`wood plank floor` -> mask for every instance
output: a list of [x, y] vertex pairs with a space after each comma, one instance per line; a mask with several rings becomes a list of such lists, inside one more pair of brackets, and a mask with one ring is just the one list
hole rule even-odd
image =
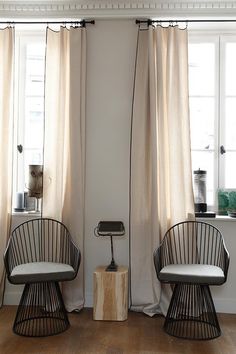
[[16, 311], [16, 306], [4, 306], [0, 311], [0, 354], [73, 354], [155, 354], [236, 354], [236, 315], [220, 314], [219, 319], [221, 327], [223, 333], [221, 337], [210, 341], [197, 341], [183, 340], [169, 336], [163, 332], [162, 327], [164, 318], [160, 316], [156, 316], [152, 318], [139, 313], [129, 312], [128, 320], [123, 322], [92, 321], [92, 309], [85, 309], [78, 313], [69, 315], [71, 326], [66, 332], [56, 336], [40, 338], [29, 338], [16, 335], [12, 332], [12, 326]]

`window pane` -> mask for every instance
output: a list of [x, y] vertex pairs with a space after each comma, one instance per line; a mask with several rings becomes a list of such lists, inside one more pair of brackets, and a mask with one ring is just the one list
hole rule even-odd
[[225, 138], [224, 136], [225, 142], [225, 146], [226, 150], [229, 149], [236, 149], [236, 98], [227, 98], [225, 102]]
[[191, 137], [191, 143], [192, 149], [203, 149], [210, 150], [214, 149], [215, 144], [214, 141], [214, 110], [215, 100], [212, 98], [206, 98], [200, 97], [202, 98], [190, 98], [190, 103]]
[[190, 96], [205, 96], [213, 96], [215, 93], [215, 43], [190, 43], [189, 46], [189, 86]]
[[226, 95], [236, 95], [236, 83], [235, 85], [236, 79], [236, 64], [235, 66], [236, 60], [236, 43], [227, 43], [226, 46], [226, 56], [225, 61], [226, 59], [225, 68], [226, 75], [225, 79]]
[[43, 146], [43, 126], [44, 118], [43, 109], [44, 111], [43, 102], [43, 97], [27, 97], [25, 103], [25, 148], [42, 148]]
[[24, 129], [24, 175], [25, 185], [28, 185], [28, 173], [30, 164], [43, 164], [43, 145], [44, 123], [44, 71], [45, 45], [42, 43], [29, 43], [26, 48], [26, 85], [25, 106]]
[[42, 95], [44, 88], [44, 56], [45, 46], [41, 44], [37, 43], [38, 44], [31, 44], [27, 45], [27, 50], [26, 57], [27, 55], [26, 70], [26, 94], [31, 96], [35, 96]]
[[[222, 36], [222, 40], [219, 36], [219, 46], [216, 41], [199, 43], [190, 43], [189, 48], [189, 76], [190, 98], [190, 113], [191, 135], [192, 161], [194, 171], [199, 168], [207, 171], [207, 204], [213, 204], [215, 197], [215, 188], [236, 188], [236, 83], [236, 43], [235, 36], [227, 37]], [[222, 145], [225, 147], [226, 153], [222, 155], [218, 153], [218, 147]], [[218, 61], [216, 54], [220, 56]]]
[[197, 170], [200, 168], [202, 170], [206, 170], [207, 172], [206, 180], [207, 192], [207, 204], [209, 205], [213, 205], [214, 199], [213, 197], [214, 193], [213, 194], [214, 186], [214, 153], [209, 151], [192, 151], [192, 171]]
[[214, 42], [204, 42], [200, 43], [189, 43], [189, 90], [190, 118], [191, 139], [192, 161], [192, 167], [193, 171], [199, 169], [207, 171], [207, 178], [206, 182], [207, 194], [207, 204], [213, 206], [214, 200], [214, 190], [215, 186], [214, 173], [214, 161], [216, 142], [215, 129], [216, 115], [215, 109], [216, 105], [216, 66], [216, 46]]
[[228, 152], [224, 155], [225, 163], [225, 188], [236, 188], [236, 152]]
[[235, 82], [236, 76], [236, 69], [235, 65], [236, 59], [236, 42], [229, 42], [225, 44], [225, 67], [223, 73], [225, 73], [225, 96], [222, 97], [223, 106], [224, 110], [221, 120], [222, 127], [221, 144], [223, 144], [226, 150], [225, 154], [221, 156], [220, 162], [223, 164], [220, 170], [220, 174], [222, 177], [222, 188], [236, 188], [236, 96], [236, 86]]

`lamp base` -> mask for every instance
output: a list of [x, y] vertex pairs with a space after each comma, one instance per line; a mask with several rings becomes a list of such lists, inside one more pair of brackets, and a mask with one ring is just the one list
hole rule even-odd
[[114, 259], [112, 259], [110, 264], [107, 266], [106, 270], [107, 272], [111, 271], [112, 272], [116, 272], [118, 267], [115, 262]]

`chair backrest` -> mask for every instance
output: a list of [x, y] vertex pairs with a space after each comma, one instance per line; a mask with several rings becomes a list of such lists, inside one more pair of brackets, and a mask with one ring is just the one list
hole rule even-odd
[[10, 261], [10, 268], [22, 263], [39, 262], [45, 261], [50, 262], [66, 263], [70, 264], [70, 260], [73, 255], [73, 248], [71, 247], [72, 241], [70, 234], [66, 226], [57, 220], [46, 218], [40, 218], [27, 221], [16, 227], [12, 232], [7, 249], [9, 255], [8, 264]]
[[160, 255], [162, 267], [169, 264], [204, 264], [215, 265], [225, 269], [226, 263], [225, 253], [227, 253], [224, 243], [223, 237], [220, 231], [214, 226], [204, 222], [196, 221], [185, 221], [177, 224], [171, 227], [166, 233], [161, 244], [161, 251]]

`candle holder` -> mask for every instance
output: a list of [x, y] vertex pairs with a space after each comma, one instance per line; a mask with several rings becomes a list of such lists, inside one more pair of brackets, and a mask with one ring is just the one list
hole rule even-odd
[[25, 210], [24, 205], [24, 193], [22, 192], [17, 192], [16, 194], [16, 198], [14, 210], [16, 212], [23, 212]]

